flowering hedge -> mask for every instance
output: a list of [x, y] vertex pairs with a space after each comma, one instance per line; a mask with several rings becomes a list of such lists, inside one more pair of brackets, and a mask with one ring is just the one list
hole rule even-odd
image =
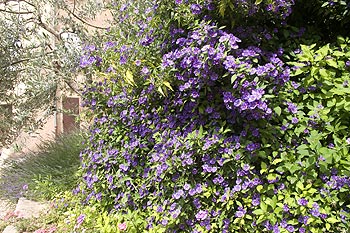
[[[100, 79], [86, 87], [84, 105], [92, 110], [94, 118], [85, 150], [81, 154], [84, 183], [75, 191], [85, 194], [85, 203], [94, 203], [119, 216], [124, 231], [176, 232], [342, 232], [349, 228], [350, 164], [348, 160], [350, 137], [348, 132], [350, 103], [349, 97], [350, 61], [349, 40], [340, 37], [335, 44], [299, 45], [304, 41], [317, 41], [316, 35], [283, 23], [272, 26], [258, 26], [270, 17], [283, 21], [292, 15], [293, 1], [277, 1], [272, 5], [265, 1], [257, 1], [253, 6], [259, 14], [246, 14], [250, 21], [258, 20], [254, 27], [239, 15], [233, 28], [220, 26], [226, 23], [219, 11], [232, 3], [244, 8], [243, 1], [220, 1], [217, 6], [214, 1], [145, 1], [141, 3], [113, 4], [120, 27], [111, 29], [107, 37], [110, 41], [99, 48], [88, 46], [81, 62], [82, 67], [94, 70]], [[132, 224], [135, 212], [141, 220], [141, 224]], [[294, 42], [289, 42], [292, 34]]]

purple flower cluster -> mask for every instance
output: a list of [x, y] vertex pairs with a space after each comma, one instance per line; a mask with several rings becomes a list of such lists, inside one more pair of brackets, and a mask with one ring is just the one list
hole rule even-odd
[[[216, 91], [220, 94], [225, 107], [233, 118], [238, 114], [249, 119], [256, 119], [269, 118], [273, 111], [268, 107], [268, 102], [264, 97], [265, 89], [271, 88], [278, 92], [278, 88], [284, 85], [289, 79], [289, 69], [284, 64], [277, 54], [267, 53], [257, 47], [251, 46], [245, 49], [240, 49], [238, 44], [240, 39], [213, 26], [204, 23], [202, 27], [189, 33], [187, 37], [183, 37], [182, 33], [174, 33], [172, 43], [172, 51], [167, 53], [163, 57], [163, 69], [169, 68], [177, 70], [175, 73], [182, 96], [193, 100], [202, 98], [200, 93], [206, 88], [217, 89]], [[226, 88], [219, 89], [218, 83], [224, 83]], [[215, 114], [214, 108], [210, 108], [211, 114]], [[266, 59], [268, 63], [261, 63]], [[264, 82], [267, 87], [262, 87]]]
[[85, 46], [83, 50], [84, 54], [84, 55], [81, 56], [79, 65], [81, 68], [85, 68], [93, 65], [100, 66], [102, 61], [102, 58], [97, 55], [94, 54], [95, 50], [96, 52], [96, 47], [93, 45], [87, 45], [89, 46]]

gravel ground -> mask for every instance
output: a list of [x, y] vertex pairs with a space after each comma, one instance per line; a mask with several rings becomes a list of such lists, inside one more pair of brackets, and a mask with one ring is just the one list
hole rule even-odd
[[[9, 201], [0, 197], [0, 219], [3, 219], [7, 212], [15, 209], [15, 205]], [[0, 175], [3, 166], [3, 162], [5, 159], [5, 155], [3, 154], [0, 158]]]
[[6, 213], [8, 213], [10, 211], [14, 211], [16, 206], [15, 205], [15, 204], [10, 202], [10, 201], [4, 199], [0, 199], [0, 219], [3, 219], [5, 217]]

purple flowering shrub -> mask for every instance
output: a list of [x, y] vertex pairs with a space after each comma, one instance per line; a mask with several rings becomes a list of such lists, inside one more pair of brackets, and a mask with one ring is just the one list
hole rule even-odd
[[[348, 85], [350, 60], [348, 48], [349, 42], [340, 38], [340, 45], [315, 48], [303, 45], [300, 50], [287, 55], [278, 43], [275, 49], [261, 41], [250, 43], [253, 37], [235, 32], [253, 30], [252, 34], [259, 35], [267, 32], [263, 30], [254, 31], [254, 27], [228, 29], [219, 27], [216, 21], [207, 21], [206, 11], [214, 12], [210, 1], [177, 1], [144, 1], [149, 4], [140, 15], [140, 8], [132, 3], [115, 7], [119, 9], [118, 19], [126, 23], [126, 27], [112, 29], [108, 35], [110, 41], [99, 49], [100, 64], [91, 63], [102, 79], [87, 86], [84, 95], [84, 106], [91, 109], [94, 117], [85, 149], [81, 152], [83, 183], [76, 191], [85, 195], [85, 204], [97, 203], [107, 211], [121, 215], [135, 211], [142, 217], [143, 224], [139, 225], [139, 232], [236, 232], [340, 232], [349, 228], [349, 171], [348, 152], [350, 136], [346, 130], [349, 126], [349, 89]], [[184, 20], [195, 18], [192, 25]], [[188, 14], [176, 16], [179, 12]]]

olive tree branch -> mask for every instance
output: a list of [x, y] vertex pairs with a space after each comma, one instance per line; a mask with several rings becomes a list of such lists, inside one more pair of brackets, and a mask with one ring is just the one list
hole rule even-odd
[[13, 14], [32, 14], [35, 12], [29, 11], [15, 11], [3, 9], [0, 9], [0, 12], [3, 12]]
[[104, 30], [108, 29], [108, 27], [103, 27], [95, 25], [92, 24], [83, 19], [77, 15], [72, 11], [71, 10], [67, 9], [68, 12], [78, 20], [85, 24], [89, 26], [97, 29]]

